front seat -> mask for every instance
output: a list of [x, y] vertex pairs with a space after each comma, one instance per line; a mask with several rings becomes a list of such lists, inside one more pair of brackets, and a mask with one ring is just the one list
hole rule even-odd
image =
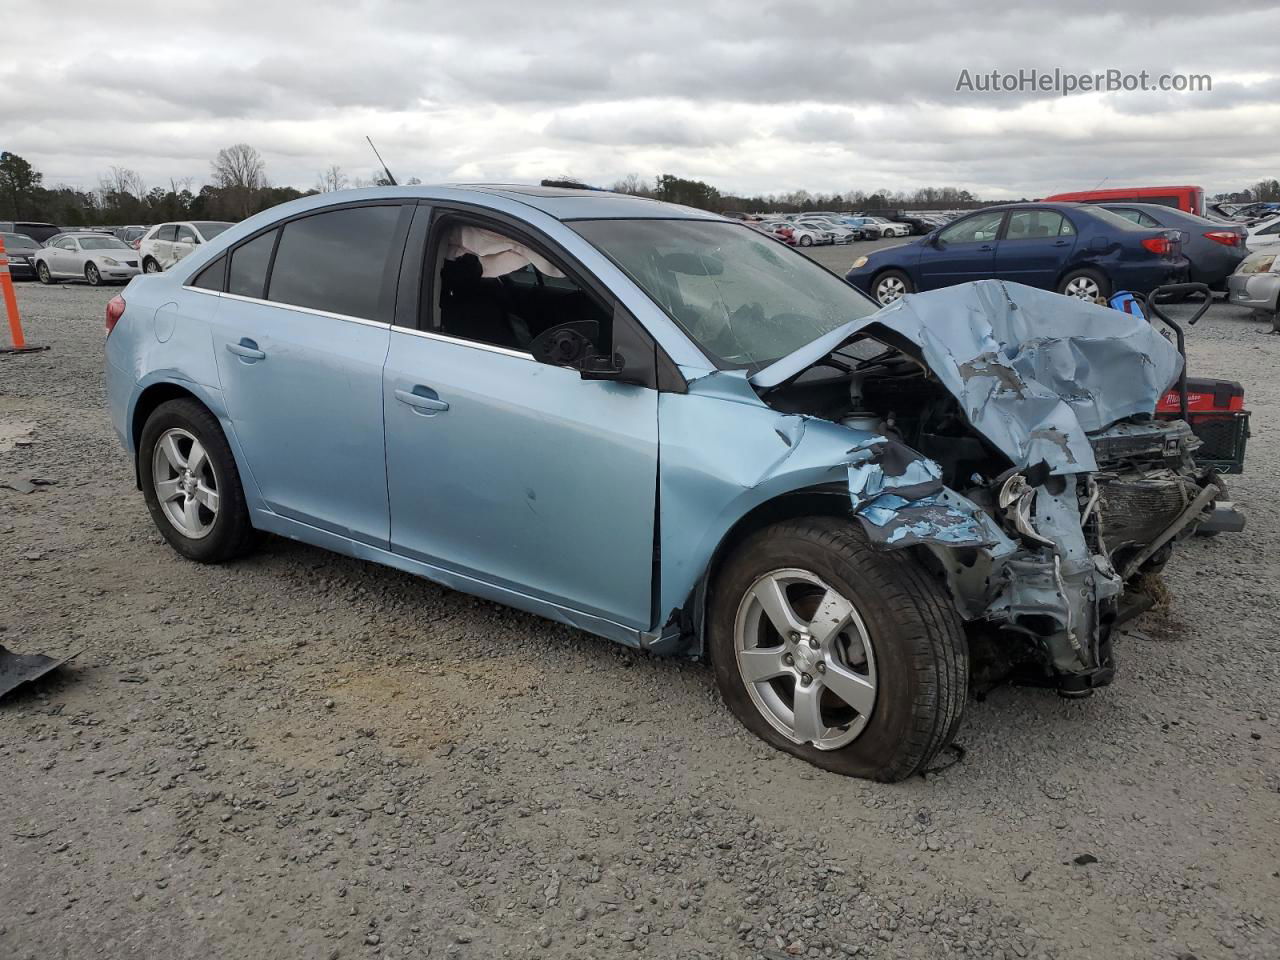
[[502, 302], [496, 281], [485, 281], [479, 259], [474, 254], [469, 254], [444, 262], [441, 269], [441, 291], [440, 295], [441, 331], [449, 335], [515, 349], [522, 349]]

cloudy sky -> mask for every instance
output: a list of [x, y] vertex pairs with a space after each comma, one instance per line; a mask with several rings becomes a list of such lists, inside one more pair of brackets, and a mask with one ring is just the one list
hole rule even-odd
[[[365, 179], [375, 170], [363, 135], [370, 134], [399, 179], [528, 181], [568, 174], [605, 186], [629, 173], [698, 177], [733, 192], [842, 191], [957, 185], [989, 198], [1013, 198], [1108, 185], [1198, 182], [1214, 193], [1280, 175], [1280, 5], [1240, 0], [1227, 6], [1195, 0], [1076, 0], [1062, 4], [936, 0], [889, 3], [722, 0], [619, 4], [574, 0], [451, 2], [432, 0], [132, 0], [124, 5], [61, 0], [5, 5], [5, 55], [0, 61], [0, 148], [25, 156], [53, 183], [92, 187], [111, 165], [133, 168], [152, 186], [187, 177], [203, 184], [217, 149], [242, 140], [259, 148], [272, 183], [311, 187], [330, 163]], [[955, 92], [960, 72], [1033, 70], [1096, 73], [1110, 69], [1212, 75], [1212, 92], [1079, 94]]]

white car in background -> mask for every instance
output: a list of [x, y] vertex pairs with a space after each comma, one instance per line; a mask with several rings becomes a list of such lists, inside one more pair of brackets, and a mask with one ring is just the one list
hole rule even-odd
[[861, 236], [860, 232], [853, 227], [837, 223], [824, 218], [804, 218], [796, 221], [800, 225], [831, 234], [834, 243], [839, 244], [849, 243]]
[[157, 273], [168, 269], [194, 250], [197, 245], [209, 241], [231, 226], [231, 222], [213, 221], [164, 222], [151, 228], [138, 243], [138, 250], [143, 272]]
[[911, 229], [909, 225], [888, 220], [887, 218], [876, 216], [859, 216], [847, 218], [845, 222], [849, 225], [861, 230], [864, 236], [869, 238], [904, 237], [910, 235]]
[[1269, 248], [1280, 243], [1280, 215], [1257, 223], [1247, 227], [1246, 246], [1251, 250]]
[[106, 282], [126, 282], [140, 272], [138, 254], [132, 247], [112, 235], [96, 232], [63, 233], [51, 239], [47, 245], [35, 252], [32, 260], [37, 278], [45, 284], [74, 279], [96, 286]]

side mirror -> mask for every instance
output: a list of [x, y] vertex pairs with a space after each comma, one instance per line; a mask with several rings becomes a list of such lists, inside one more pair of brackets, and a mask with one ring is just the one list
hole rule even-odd
[[622, 373], [624, 366], [623, 358], [617, 354], [608, 356], [597, 353], [595, 349], [595, 341], [599, 334], [599, 324], [595, 321], [571, 321], [551, 327], [536, 336], [530, 343], [530, 352], [536, 361], [551, 365], [567, 367], [578, 370], [584, 379], [614, 379]]

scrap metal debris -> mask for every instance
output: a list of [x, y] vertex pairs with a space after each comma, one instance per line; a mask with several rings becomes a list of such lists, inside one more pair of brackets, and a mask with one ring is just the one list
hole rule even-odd
[[36, 680], [74, 659], [78, 652], [61, 659], [57, 659], [39, 654], [16, 654], [0, 644], [0, 699], [22, 685]]

